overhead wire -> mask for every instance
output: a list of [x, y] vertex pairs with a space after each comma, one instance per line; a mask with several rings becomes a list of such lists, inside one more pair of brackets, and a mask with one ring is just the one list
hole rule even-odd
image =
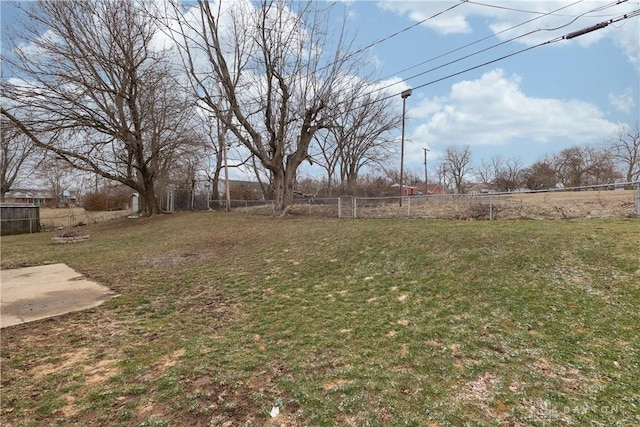
[[[459, 0], [466, 3], [471, 4], [504, 10], [518, 12], [523, 13], [536, 14], [544, 16], [549, 15], [563, 17], [573, 16], [574, 15], [569, 15], [553, 13], [547, 13], [543, 12], [526, 10], [496, 5], [485, 3], [480, 2], [472, 0]], [[612, 15], [591, 15], [591, 17], [597, 17], [614, 16]], [[622, 0], [618, 3], [626, 2], [628, 0]]]
[[323, 66], [319, 70], [323, 70], [330, 67], [338, 62], [343, 61], [347, 59], [371, 48], [375, 46], [391, 39], [401, 34], [421, 25], [426, 22], [435, 18], [464, 4], [464, 1], [451, 6], [444, 10], [434, 14], [411, 25], [395, 32], [389, 35], [374, 41], [367, 45], [337, 60]]
[[[618, 5], [628, 0], [620, 0], [599, 7], [580, 14], [576, 16], [572, 15], [573, 19], [565, 24], [552, 28], [542, 28], [536, 29], [469, 54], [435, 67], [402, 79], [402, 81], [391, 83], [373, 90], [368, 95], [382, 91], [433, 71], [437, 70], [485, 52], [537, 32], [548, 31], [555, 31], [570, 25], [580, 18], [595, 11], [600, 11]], [[461, 50], [465, 48], [479, 43], [492, 37], [514, 29], [521, 26], [550, 15], [558, 11], [576, 5], [584, 0], [579, 0], [575, 2], [546, 13], [544, 15], [536, 17], [486, 37], [480, 39], [434, 57], [420, 63], [383, 77], [378, 81], [383, 81], [403, 72], [413, 69]]]
[[[635, 17], [640, 15], [640, 9], [638, 9], [601, 23], [548, 40], [499, 57], [465, 69], [447, 75], [419, 85], [412, 88], [412, 90], [417, 90], [451, 78], [477, 69], [508, 58], [534, 49], [543, 46], [555, 43], [564, 40], [568, 40], [580, 36], [589, 32], [595, 31], [617, 22]], [[382, 102], [400, 95], [400, 92], [370, 101], [363, 105], [366, 105], [378, 102]]]
[[[526, 21], [495, 33], [493, 33], [487, 36], [449, 51], [428, 59], [419, 63], [396, 72], [387, 75], [379, 80], [383, 81], [398, 74], [411, 70], [420, 66], [441, 58], [479, 43], [498, 35], [512, 30], [516, 28], [546, 16], [544, 15]], [[553, 14], [553, 12], [561, 10], [582, 2], [583, 0], [579, 0], [575, 2], [557, 9], [553, 11], [547, 14]]]

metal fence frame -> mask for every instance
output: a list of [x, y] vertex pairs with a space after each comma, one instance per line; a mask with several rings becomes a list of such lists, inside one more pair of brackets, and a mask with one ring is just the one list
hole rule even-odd
[[[633, 187], [635, 217], [640, 219], [640, 182], [632, 182], [545, 190], [501, 193], [449, 194], [436, 195], [404, 196], [400, 204], [400, 197], [367, 197], [343, 196], [332, 198], [317, 198], [311, 197], [295, 199], [290, 211], [296, 213], [345, 219], [360, 218], [412, 218], [471, 219], [494, 220], [499, 219], [507, 204], [517, 204], [518, 198], [525, 199], [525, 195], [585, 191], [584, 195], [592, 195], [595, 190], [597, 198], [602, 193]], [[167, 189], [163, 194], [162, 207], [171, 212], [190, 210], [221, 210], [226, 208], [226, 202], [222, 200], [210, 200], [210, 192], [173, 189]], [[274, 200], [230, 200], [230, 205], [232, 211], [256, 214], [273, 214], [275, 204]], [[562, 206], [555, 212], [542, 218], [569, 218], [572, 214], [567, 214]], [[630, 202], [624, 202], [628, 205], [623, 216], [628, 216]], [[432, 212], [439, 209], [443, 211], [442, 215]], [[521, 200], [520, 210], [524, 212], [524, 204]], [[528, 218], [526, 213], [516, 217]], [[178, 198], [184, 201], [177, 204]]]
[[[402, 197], [402, 208], [399, 197], [366, 197], [344, 196], [332, 198], [317, 198], [311, 197], [295, 199], [290, 211], [295, 214], [345, 219], [390, 218], [461, 219], [496, 220], [505, 219], [503, 215], [505, 204], [517, 204], [519, 196], [523, 201], [526, 195], [537, 194], [586, 191], [573, 196], [597, 196], [601, 193], [625, 189], [624, 213], [616, 215], [592, 216], [578, 216], [565, 212], [562, 207], [539, 219], [595, 217], [634, 217], [640, 219], [640, 182], [612, 185], [604, 185], [514, 193], [457, 194], [409, 196]], [[171, 212], [189, 210], [225, 210], [226, 200], [210, 200], [210, 193], [204, 191], [192, 193], [187, 190], [177, 190], [184, 193], [176, 195], [176, 188], [161, 192], [161, 208]], [[274, 213], [275, 202], [271, 200], [231, 200], [231, 211], [256, 215], [270, 215]], [[96, 222], [88, 212], [82, 215], [70, 214], [57, 217], [65, 228]], [[53, 227], [48, 222], [56, 218], [27, 218], [32, 226], [30, 233]], [[20, 219], [0, 218], [1, 223], [26, 220]], [[524, 215], [507, 217], [507, 219], [530, 218], [525, 211]]]

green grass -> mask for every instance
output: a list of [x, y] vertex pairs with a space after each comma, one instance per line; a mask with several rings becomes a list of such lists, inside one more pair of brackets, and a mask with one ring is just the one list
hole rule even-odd
[[[460, 222], [393, 220], [347, 221], [302, 218], [276, 219], [208, 213], [186, 213], [139, 220], [118, 220], [88, 228], [91, 241], [75, 245], [50, 245], [50, 233], [2, 237], [2, 268], [63, 262], [119, 292], [120, 296], [92, 310], [2, 330], [2, 425], [122, 425], [264, 425], [357, 426], [434, 425], [640, 425], [640, 309], [640, 222], [632, 220]], [[272, 420], [268, 413], [277, 405], [281, 414]]]

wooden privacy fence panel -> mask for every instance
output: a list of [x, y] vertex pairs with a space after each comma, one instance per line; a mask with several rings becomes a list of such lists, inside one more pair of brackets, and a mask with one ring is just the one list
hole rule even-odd
[[1, 223], [0, 235], [8, 235], [32, 233], [41, 231], [40, 230], [39, 207], [31, 204], [0, 204], [0, 225]]

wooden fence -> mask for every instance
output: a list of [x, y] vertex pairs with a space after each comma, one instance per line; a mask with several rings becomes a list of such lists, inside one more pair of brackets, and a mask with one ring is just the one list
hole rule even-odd
[[8, 235], [32, 233], [41, 231], [40, 230], [39, 207], [31, 204], [5, 203], [0, 204], [0, 235]]

